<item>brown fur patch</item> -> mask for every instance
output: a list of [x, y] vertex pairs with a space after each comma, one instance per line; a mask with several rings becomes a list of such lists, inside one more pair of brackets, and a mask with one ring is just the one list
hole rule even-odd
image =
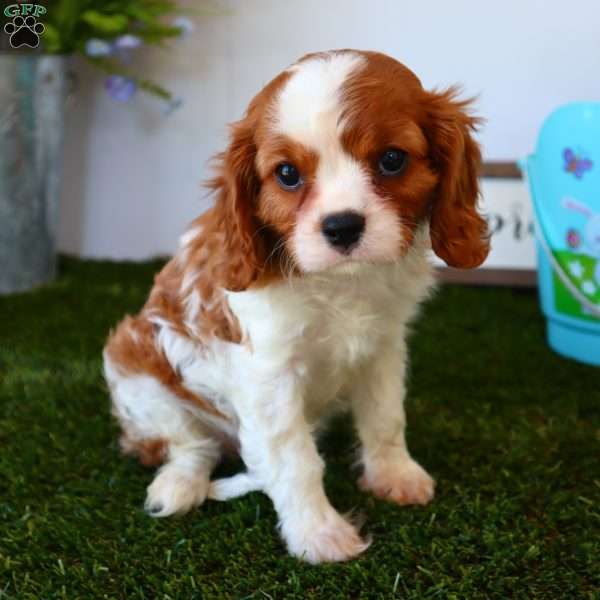
[[163, 385], [173, 392], [177, 397], [195, 404], [210, 414], [219, 417], [225, 418], [223, 414], [214, 407], [211, 402], [201, 396], [190, 391], [183, 383], [180, 374], [176, 372], [168, 361], [164, 353], [155, 342], [156, 335], [155, 326], [142, 316], [134, 318], [127, 316], [110, 336], [105, 350], [114, 367], [124, 375], [133, 374], [146, 374], [154, 377]]
[[486, 221], [478, 213], [479, 186], [478, 177], [481, 161], [480, 148], [472, 136], [480, 121], [469, 114], [470, 101], [457, 101], [457, 89], [451, 88], [443, 93], [427, 93], [424, 100], [427, 116], [426, 131], [431, 141], [433, 163], [441, 175], [432, 206], [430, 222], [433, 249], [448, 265], [459, 268], [474, 268], [483, 263], [491, 249]]
[[120, 439], [121, 450], [125, 454], [137, 457], [141, 464], [145, 466], [159, 466], [165, 462], [168, 452], [168, 441], [161, 438], [152, 438], [141, 440], [135, 440], [129, 437], [124, 433]]

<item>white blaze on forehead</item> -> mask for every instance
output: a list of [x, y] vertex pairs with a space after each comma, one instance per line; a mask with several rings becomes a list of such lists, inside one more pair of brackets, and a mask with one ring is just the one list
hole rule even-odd
[[366, 188], [368, 184], [368, 176], [357, 162], [343, 149], [340, 138], [344, 128], [342, 117], [343, 107], [342, 88], [350, 77], [365, 65], [366, 59], [358, 53], [342, 52], [317, 56], [289, 68], [292, 75], [280, 93], [273, 108], [273, 126], [275, 131], [316, 152], [319, 158], [316, 181], [320, 193], [315, 208], [319, 215], [348, 209], [361, 210], [364, 206]]
[[290, 68], [292, 75], [279, 94], [274, 107], [274, 127], [276, 131], [289, 137], [316, 151], [321, 152], [337, 140], [341, 129], [340, 119], [342, 108], [340, 93], [343, 85], [351, 74], [365, 64], [365, 59], [358, 54], [346, 52], [334, 53], [309, 59]]

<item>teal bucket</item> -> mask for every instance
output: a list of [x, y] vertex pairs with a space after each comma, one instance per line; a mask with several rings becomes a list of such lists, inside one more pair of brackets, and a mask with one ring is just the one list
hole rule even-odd
[[535, 153], [522, 162], [521, 166], [528, 178], [536, 223], [539, 291], [542, 309], [547, 319], [547, 336], [549, 345], [561, 355], [592, 365], [600, 366], [600, 103], [572, 103], [559, 108], [546, 119], [540, 132]]

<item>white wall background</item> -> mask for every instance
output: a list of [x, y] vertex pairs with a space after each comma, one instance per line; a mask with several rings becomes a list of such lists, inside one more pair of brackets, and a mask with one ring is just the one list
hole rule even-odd
[[[468, 95], [480, 94], [479, 111], [488, 121], [481, 135], [486, 159], [515, 159], [531, 152], [542, 118], [561, 103], [579, 99], [600, 100], [600, 1], [579, 0], [571, 6], [563, 0], [506, 0], [494, 3], [469, 0], [409, 2], [405, 0], [222, 0], [223, 14], [200, 19], [193, 37], [175, 44], [170, 53], [159, 50], [141, 51], [137, 65], [144, 75], [162, 83], [184, 99], [183, 107], [167, 119], [156, 101], [141, 97], [126, 105], [117, 105], [104, 94], [101, 76], [78, 64], [78, 84], [69, 108], [59, 239], [62, 251], [85, 256], [139, 259], [172, 252], [185, 225], [209, 205], [199, 185], [208, 174], [207, 159], [224, 146], [226, 123], [240, 117], [249, 99], [276, 74], [307, 51], [346, 47], [380, 50], [396, 57], [416, 72], [427, 88], [461, 82]], [[491, 191], [496, 201], [505, 194], [522, 202], [525, 195], [523, 184], [509, 184]], [[503, 257], [496, 254], [494, 266], [502, 265]]]

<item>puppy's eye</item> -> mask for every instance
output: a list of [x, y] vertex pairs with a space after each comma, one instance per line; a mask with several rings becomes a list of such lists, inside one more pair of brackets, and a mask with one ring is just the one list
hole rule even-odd
[[287, 190], [294, 190], [300, 187], [303, 182], [298, 169], [293, 165], [289, 163], [281, 163], [276, 169], [276, 177], [280, 185]]
[[392, 176], [397, 175], [402, 171], [406, 164], [407, 160], [406, 152], [398, 149], [390, 148], [383, 153], [379, 159], [378, 166], [380, 173], [385, 176]]

